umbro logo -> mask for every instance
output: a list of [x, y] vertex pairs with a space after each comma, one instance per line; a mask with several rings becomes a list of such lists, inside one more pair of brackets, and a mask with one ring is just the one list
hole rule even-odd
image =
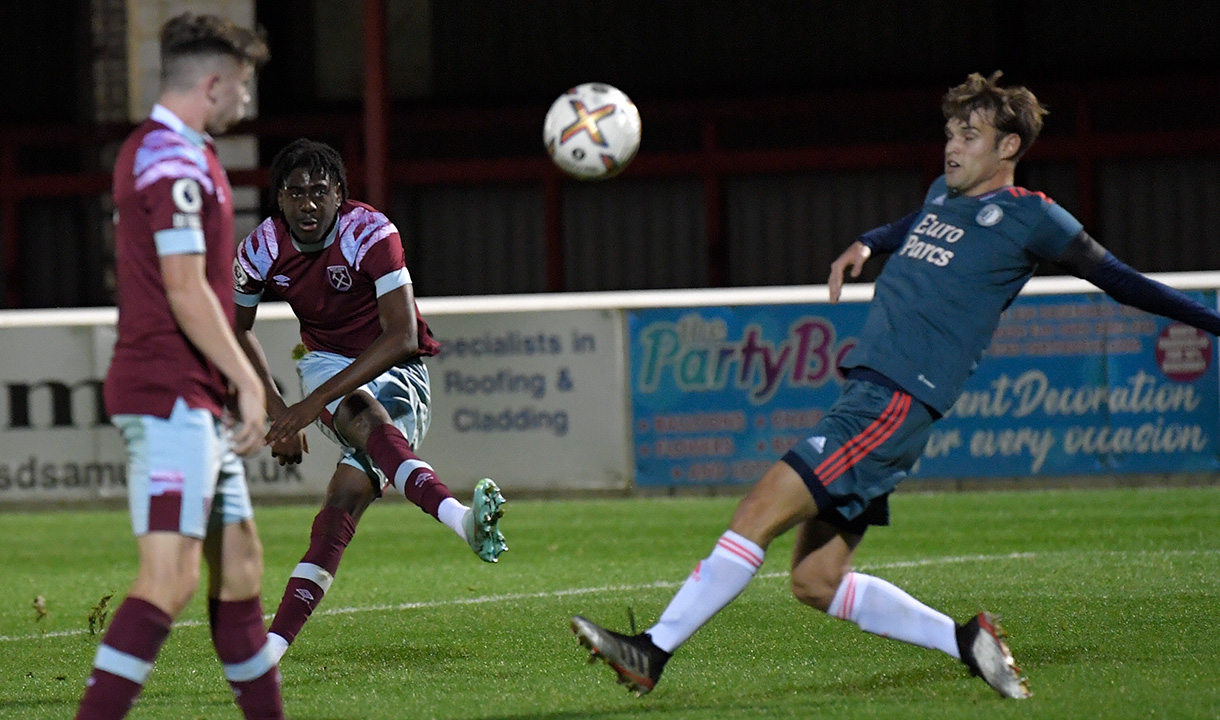
[[275, 275], [272, 279], [275, 283], [281, 287], [287, 287], [290, 282], [290, 278], [285, 275]]
[[312, 593], [305, 588], [298, 588], [295, 592], [296, 597], [302, 601], [308, 603], [312, 603], [315, 599]]

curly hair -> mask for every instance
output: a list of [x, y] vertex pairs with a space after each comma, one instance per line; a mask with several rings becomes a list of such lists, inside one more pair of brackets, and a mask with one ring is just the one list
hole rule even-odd
[[242, 63], [248, 63], [259, 69], [269, 58], [269, 52], [262, 29], [253, 30], [241, 27], [229, 19], [213, 15], [195, 15], [185, 12], [168, 20], [161, 29], [160, 40], [161, 64], [161, 82], [166, 86], [184, 90], [195, 77], [196, 60], [202, 57], [228, 56]]
[[976, 110], [990, 115], [992, 124], [998, 130], [996, 144], [1007, 134], [1016, 134], [1020, 139], [1020, 147], [1013, 159], [1014, 162], [1020, 159], [1034, 142], [1043, 127], [1043, 118], [1048, 112], [1031, 91], [1022, 86], [1000, 87], [997, 83], [1003, 72], [998, 70], [985, 79], [980, 73], [971, 73], [964, 83], [949, 89], [942, 100], [942, 112], [946, 120], [955, 119], [968, 122], [971, 115]]
[[[300, 138], [281, 149], [273, 158], [270, 168], [270, 190], [273, 196], [285, 187], [289, 175], [296, 169], [305, 169], [312, 175], [325, 175], [338, 184], [341, 200], [347, 200], [348, 194], [345, 165], [340, 154], [328, 144], [304, 138]], [[282, 215], [278, 203], [273, 202], [276, 215]]]

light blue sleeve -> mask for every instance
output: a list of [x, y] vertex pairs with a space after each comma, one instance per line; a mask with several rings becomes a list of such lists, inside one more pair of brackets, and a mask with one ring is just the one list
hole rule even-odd
[[234, 295], [235, 304], [242, 307], [254, 307], [258, 305], [261, 299], [261, 292], [254, 294], [245, 293], [235, 290]]
[[154, 239], [158, 256], [163, 256], [179, 254], [201, 254], [206, 252], [205, 238], [201, 229], [183, 227], [161, 230], [154, 233]]

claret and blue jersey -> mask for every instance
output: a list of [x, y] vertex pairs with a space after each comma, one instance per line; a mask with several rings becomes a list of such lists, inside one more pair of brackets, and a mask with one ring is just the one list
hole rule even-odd
[[843, 368], [867, 367], [883, 374], [942, 415], [953, 405], [992, 337], [1003, 311], [1033, 274], [1039, 262], [1057, 260], [1083, 228], [1078, 220], [1043, 194], [1011, 186], [977, 197], [950, 194], [942, 176], [931, 185], [921, 210], [908, 222], [897, 223], [861, 239], [876, 251], [893, 253], [875, 284], [875, 295], [857, 345], [844, 359]]

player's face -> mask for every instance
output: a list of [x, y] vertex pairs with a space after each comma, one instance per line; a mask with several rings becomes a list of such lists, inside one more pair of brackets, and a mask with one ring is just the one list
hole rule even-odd
[[224, 57], [217, 60], [216, 71], [209, 84], [208, 97], [211, 102], [209, 114], [205, 126], [209, 133], [220, 134], [226, 131], [243, 118], [252, 98], [251, 85], [255, 70], [251, 64], [238, 62], [230, 58]]
[[1014, 164], [1010, 158], [1019, 146], [1019, 138], [1014, 133], [998, 138], [998, 131], [991, 122], [990, 114], [975, 110], [966, 122], [956, 118], [949, 119], [945, 126], [946, 139], [944, 169], [947, 187], [964, 195], [974, 196], [1011, 184]]
[[296, 168], [288, 175], [284, 185], [278, 192], [278, 203], [290, 230], [299, 242], [309, 244], [320, 242], [331, 229], [342, 201], [339, 184], [324, 173], [311, 173], [308, 169]]

